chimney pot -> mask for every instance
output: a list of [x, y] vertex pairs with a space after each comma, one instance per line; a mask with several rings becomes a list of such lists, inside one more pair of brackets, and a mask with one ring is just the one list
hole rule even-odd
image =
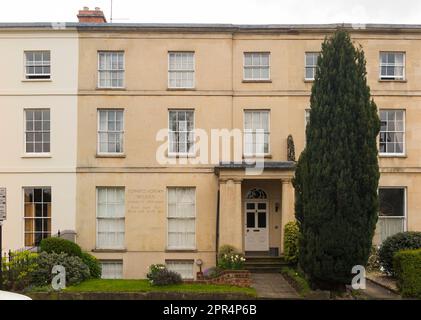
[[83, 9], [78, 11], [79, 12], [77, 16], [80, 23], [105, 23], [107, 22], [105, 16], [103, 12], [99, 7], [95, 7], [95, 9], [90, 11], [89, 7], [83, 7]]

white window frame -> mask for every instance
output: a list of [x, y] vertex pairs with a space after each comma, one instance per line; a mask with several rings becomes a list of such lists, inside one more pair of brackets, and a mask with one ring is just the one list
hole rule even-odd
[[[168, 75], [167, 84], [169, 89], [194, 89], [196, 85], [196, 80], [195, 82], [196, 76], [196, 55], [195, 51], [168, 51], [167, 58], [167, 65]], [[170, 58], [171, 54], [178, 54], [176, 53], [183, 54], [192, 54], [193, 60], [193, 70], [171, 70], [170, 67]], [[170, 81], [170, 74], [174, 72], [191, 72], [193, 73], [193, 77], [192, 86], [171, 86]]]
[[[97, 154], [100, 155], [124, 155], [125, 153], [125, 110], [122, 108], [101, 108], [97, 109]], [[123, 113], [122, 130], [120, 131], [101, 131], [100, 128], [100, 112], [102, 111], [120, 111]], [[102, 133], [120, 133], [123, 137], [122, 141], [121, 152], [101, 152], [100, 149], [100, 134]], [[108, 121], [108, 113], [107, 115], [107, 123]]]
[[[24, 80], [27, 81], [50, 81], [52, 77], [51, 78], [52, 72], [52, 61], [51, 50], [40, 50], [36, 49], [38, 50], [24, 50]], [[42, 67], [48, 66], [50, 68], [50, 72], [48, 73], [32, 74], [28, 74], [27, 71], [28, 62], [27, 57], [27, 53], [35, 53], [38, 52], [42, 52], [40, 53], [49, 52], [50, 56], [50, 59], [49, 64], [44, 65], [44, 64], [39, 65]], [[29, 78], [32, 76], [38, 77], [40, 78]], [[41, 61], [44, 62], [44, 60]]]
[[[50, 186], [24, 186], [23, 188], [22, 186], [22, 191], [23, 217], [23, 240], [24, 248], [34, 248], [31, 246], [26, 246], [26, 240], [25, 238], [27, 233], [28, 233], [25, 228], [25, 222], [27, 219], [31, 219], [32, 218], [26, 217], [25, 216], [25, 189], [50, 189], [50, 193], [51, 199], [50, 203], [51, 205], [51, 215], [49, 219], [50, 221], [50, 237], [52, 236], [53, 232], [53, 214], [54, 210], [53, 201], [53, 191], [52, 193], [53, 188]], [[36, 219], [35, 215], [35, 211], [34, 213], [34, 217], [32, 219], [34, 220]], [[34, 234], [37, 233], [33, 231], [29, 232]], [[42, 216], [42, 220], [46, 219]], [[44, 200], [42, 203], [44, 204]], [[35, 223], [34, 226], [35, 228]]]
[[[379, 54], [379, 80], [382, 81], [405, 81], [406, 77], [406, 52], [402, 51], [380, 51]], [[403, 59], [402, 66], [394, 64], [382, 64], [382, 62], [381, 58], [382, 54], [401, 54], [403, 55]], [[396, 76], [397, 75], [392, 76], [382, 75], [382, 68], [383, 66], [396, 67], [402, 67], [403, 69], [402, 73], [402, 77]]]
[[[96, 213], [96, 248], [102, 250], [125, 250], [126, 234], [127, 230], [126, 225], [126, 211], [127, 207], [126, 192], [126, 188], [122, 186], [96, 186], [96, 209], [95, 207]], [[123, 189], [124, 191], [124, 204], [125, 208], [124, 217], [122, 218], [113, 218], [113, 219], [117, 220], [118, 219], [124, 220], [125, 229], [124, 232], [124, 237], [122, 246], [110, 247], [103, 247], [99, 245], [99, 224], [98, 222], [101, 217], [98, 217], [99, 210], [99, 189], [112, 189], [110, 188], [117, 189]], [[107, 218], [103, 218], [101, 219], [105, 219]]]
[[[307, 63], [307, 54], [316, 54], [319, 56], [320, 56], [320, 52], [314, 51], [306, 51], [304, 57], [304, 77], [305, 81], [313, 81], [315, 80], [315, 76], [317, 67], [317, 58], [316, 60], [316, 64], [312, 66], [308, 66]], [[314, 72], [313, 78], [307, 78], [307, 74], [306, 72], [307, 68], [311, 68], [315, 71]]]
[[[246, 51], [248, 52], [243, 52], [243, 81], [260, 82], [266, 82], [271, 81], [271, 52], [267, 51]], [[261, 54], [259, 55], [267, 54], [268, 56], [268, 64], [267, 66], [261, 65], [251, 66], [247, 66], [245, 65], [246, 55], [248, 54]], [[246, 68], [268, 68], [268, 77], [266, 78], [247, 78], [246, 75], [246, 71], [245, 73]]]
[[405, 186], [379, 186], [378, 189], [378, 194], [381, 188], [382, 189], [403, 189], [404, 191], [404, 216], [380, 216], [380, 209], [378, 215], [378, 219], [398, 219], [398, 218], [403, 220], [403, 232], [407, 232], [407, 214], [408, 216], [407, 210], [407, 206], [408, 196], [407, 187]]
[[[100, 50], [98, 51], [97, 52], [97, 85], [98, 89], [124, 89], [125, 87], [125, 80], [126, 74], [125, 69], [126, 71], [125, 62], [125, 51], [123, 50]], [[109, 70], [101, 70], [100, 67], [100, 55], [103, 54], [107, 54], [107, 53], [111, 54], [116, 53], [121, 53], [123, 58], [123, 69]], [[111, 81], [111, 86], [101, 86], [101, 80], [100, 82], [101, 76], [100, 78], [101, 71], [106, 71], [110, 72], [114, 71], [123, 72], [122, 86], [113, 86]]]
[[305, 147], [307, 142], [306, 137], [306, 132], [307, 126], [310, 122], [310, 108], [306, 108], [304, 111], [304, 145]]
[[[23, 111], [23, 124], [24, 128], [23, 137], [23, 144], [24, 156], [27, 157], [48, 157], [51, 155], [52, 147], [52, 115], [51, 108], [44, 108], [40, 107], [42, 108], [24, 108]], [[41, 130], [43, 131], [37, 132], [43, 134], [48, 132], [49, 134], [49, 138], [50, 150], [45, 152], [35, 152], [35, 148], [33, 152], [28, 152], [26, 147], [27, 141], [26, 135], [28, 131], [27, 128], [27, 116], [26, 112], [28, 111], [49, 111], [50, 115], [50, 120], [49, 118], [50, 125], [50, 129], [47, 131]], [[35, 132], [33, 129], [33, 133], [35, 134]]]
[[166, 261], [165, 259], [165, 264], [168, 270], [171, 270], [178, 273], [177, 271], [169, 267], [170, 264], [186, 264], [191, 265], [192, 272], [190, 277], [183, 277], [183, 275], [179, 273], [182, 277], [183, 280], [194, 280], [195, 276], [194, 275], [194, 260], [173, 259], [167, 259]]
[[[187, 251], [196, 250], [197, 248], [197, 188], [194, 186], [167, 186], [166, 191], [166, 205], [167, 215], [166, 213], [167, 221], [167, 225], [166, 234], [167, 242], [166, 240], [167, 246], [167, 250], [171, 250], [175, 251], [180, 250], [189, 250]], [[170, 245], [169, 240], [169, 220], [175, 218], [170, 217], [169, 214], [169, 189], [176, 189], [179, 188], [189, 188], [194, 190], [194, 228], [195, 232], [194, 239], [194, 245], [191, 247], [175, 247]], [[180, 218], [183, 219], [193, 219], [191, 218]]]
[[[379, 133], [379, 141], [378, 139], [379, 147], [379, 156], [390, 157], [401, 157], [406, 155], [406, 109], [386, 109], [382, 108], [384, 109], [379, 109], [379, 117], [381, 111], [402, 111], [403, 113], [403, 131], [392, 131], [395, 133], [402, 133], [403, 135], [403, 141], [402, 143], [403, 149], [401, 153], [395, 152], [394, 153], [388, 152], [380, 152], [380, 134], [384, 132], [380, 130]], [[387, 147], [386, 145], [386, 149], [387, 151]], [[388, 132], [390, 131], [385, 131]]]
[[[195, 110], [193, 109], [179, 109], [171, 108], [173, 109], [168, 109], [168, 156], [171, 157], [194, 157], [195, 155], [195, 141], [196, 137], [195, 132]], [[192, 128], [193, 141], [191, 151], [183, 152], [171, 152], [170, 147], [171, 140], [170, 139], [170, 133], [174, 131], [169, 130], [171, 129], [170, 114], [172, 112], [192, 112], [193, 114], [193, 130]]]
[[[271, 153], [271, 113], [270, 109], [244, 109], [243, 112], [243, 156], [249, 158], [263, 156], [269, 156]], [[268, 151], [263, 153], [246, 153], [246, 144], [245, 137], [246, 131], [251, 129], [246, 129], [246, 116], [244, 115], [248, 112], [253, 112], [251, 113], [260, 112], [267, 112], [268, 114], [268, 131], [263, 133], [268, 134]], [[256, 132], [255, 132], [251, 134], [256, 134]]]

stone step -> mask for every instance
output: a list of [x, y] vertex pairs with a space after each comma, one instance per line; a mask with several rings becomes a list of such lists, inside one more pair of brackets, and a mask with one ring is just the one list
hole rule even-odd
[[280, 267], [245, 267], [246, 269], [252, 273], [279, 273], [281, 269]]

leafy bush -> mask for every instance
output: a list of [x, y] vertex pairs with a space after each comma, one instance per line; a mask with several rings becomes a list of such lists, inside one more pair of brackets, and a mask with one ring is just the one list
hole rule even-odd
[[12, 253], [12, 257], [9, 262], [6, 258], [3, 258], [2, 270], [3, 272], [3, 283], [4, 287], [8, 290], [20, 291], [27, 287], [31, 284], [33, 273], [37, 270], [38, 266], [37, 262], [38, 254], [27, 251], [21, 251], [23, 252]]
[[98, 259], [92, 255], [86, 252], [82, 252], [82, 254], [81, 258], [84, 264], [88, 266], [91, 278], [97, 279], [101, 278], [102, 270], [101, 265]]
[[287, 262], [291, 264], [295, 264], [298, 262], [299, 246], [299, 238], [300, 234], [299, 227], [297, 222], [288, 222], [284, 228], [284, 257]]
[[70, 256], [73, 256], [82, 257], [82, 251], [80, 247], [80, 246], [75, 243], [65, 239], [54, 237], [44, 238], [40, 243], [40, 251], [42, 252], [53, 253], [53, 252], [58, 253], [65, 253]]
[[234, 247], [227, 245], [223, 245], [225, 246], [221, 246], [218, 255], [218, 268], [226, 270], [239, 270], [244, 268], [244, 264], [245, 260], [243, 254], [237, 252], [237, 251]]
[[60, 253], [52, 252], [54, 253], [41, 252], [37, 260], [38, 267], [33, 276], [33, 284], [37, 286], [41, 286], [50, 285], [54, 276], [55, 276], [52, 272], [53, 267], [56, 265], [60, 265], [64, 267], [66, 272], [66, 286], [77, 284], [89, 278], [90, 274], [89, 269], [87, 265], [83, 263], [82, 259], [76, 256], [70, 256], [64, 252]]
[[398, 233], [386, 239], [382, 244], [379, 251], [380, 264], [388, 274], [394, 274], [393, 267], [393, 257], [395, 253], [401, 250], [412, 249], [421, 249], [421, 232], [401, 232], [403, 233]]
[[372, 247], [369, 258], [368, 257], [367, 267], [367, 271], [379, 271], [381, 268], [381, 266], [379, 258], [379, 251], [378, 247], [374, 246], [372, 246]]
[[397, 276], [398, 280], [398, 285], [404, 297], [410, 297], [421, 298], [421, 248], [416, 250], [406, 250], [398, 251], [394, 256], [393, 263], [394, 261], [394, 270]]
[[205, 279], [212, 279], [217, 277], [221, 274], [222, 270], [220, 268], [216, 267], [212, 267], [205, 270], [204, 269], [203, 275]]
[[173, 271], [168, 270], [165, 265], [159, 264], [150, 265], [149, 272], [147, 275], [147, 277], [152, 285], [157, 286], [161, 286], [178, 284], [182, 283], [182, 280], [181, 275]]

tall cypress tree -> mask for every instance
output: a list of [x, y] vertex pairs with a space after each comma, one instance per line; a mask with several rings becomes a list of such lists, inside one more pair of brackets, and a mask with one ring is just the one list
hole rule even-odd
[[379, 174], [376, 138], [379, 132], [380, 124], [375, 103], [371, 98], [366, 78], [366, 64], [363, 49], [354, 47], [347, 31], [337, 30], [334, 35], [324, 41], [318, 63], [311, 95], [310, 121], [306, 129], [307, 146], [300, 156], [297, 166], [294, 182], [296, 197], [295, 210], [301, 231], [299, 263], [315, 287], [330, 289], [343, 289], [345, 284], [350, 284], [352, 277], [351, 269], [355, 265], [365, 265], [369, 255], [378, 213], [378, 197], [377, 193]]

